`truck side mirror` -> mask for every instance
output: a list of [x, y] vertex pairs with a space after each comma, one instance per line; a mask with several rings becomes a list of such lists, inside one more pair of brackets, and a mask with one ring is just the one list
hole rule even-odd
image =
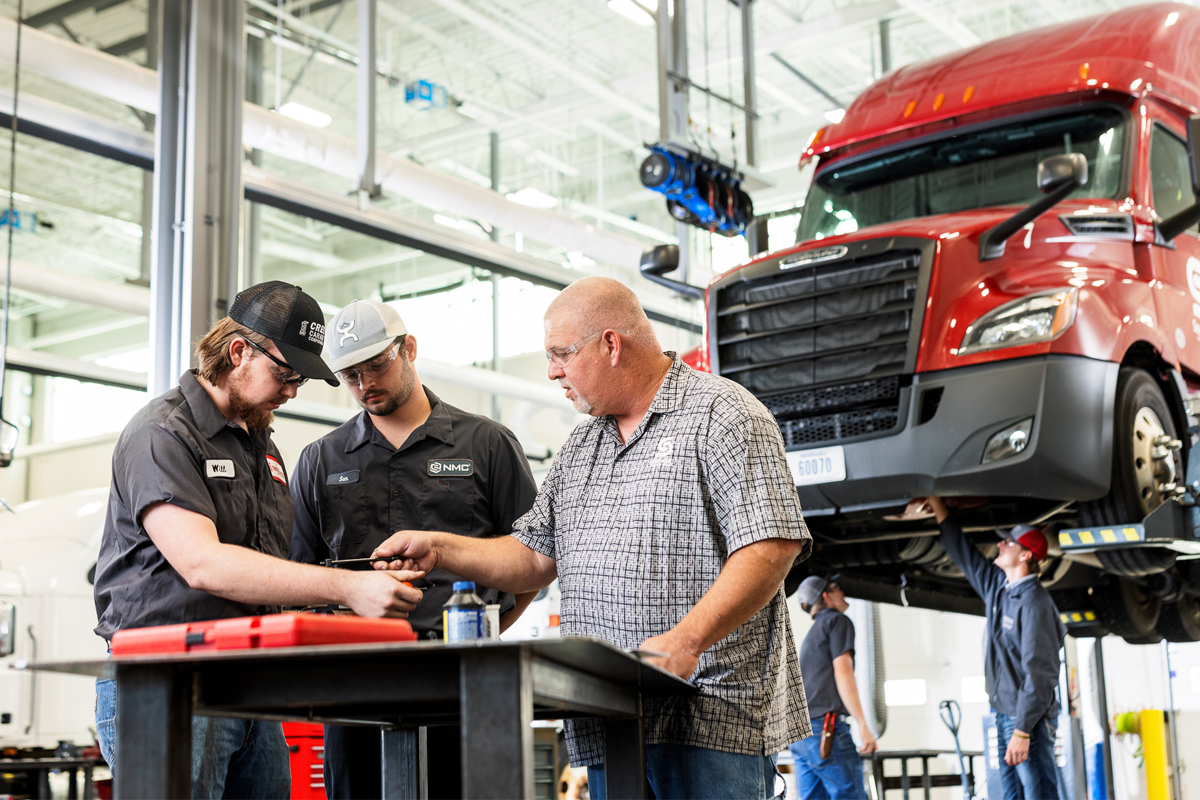
[[1078, 188], [1086, 184], [1088, 179], [1087, 159], [1080, 153], [1068, 153], [1049, 157], [1038, 163], [1037, 180], [1040, 190], [1045, 196], [983, 233], [979, 241], [979, 261], [985, 261], [999, 257], [1004, 253], [1006, 240], [1019, 230], [1065, 198]]
[[[1200, 199], [1191, 206], [1160, 222], [1157, 227], [1157, 232], [1163, 243], [1169, 242], [1200, 221]], [[1197, 163], [1197, 150], [1200, 146], [1200, 114], [1189, 117], [1187, 125], [1187, 147], [1190, 170], [1190, 178], [1195, 196], [1200, 197], [1200, 170]]]
[[651, 281], [667, 287], [685, 297], [692, 299], [702, 300], [704, 296], [704, 289], [665, 277], [666, 273], [672, 272], [679, 267], [679, 246], [671, 244], [665, 244], [647, 248], [643, 253], [640, 260], [640, 269], [644, 277]]
[[1067, 183], [1077, 181], [1072, 186], [1071, 192], [1080, 186], [1086, 185], [1088, 178], [1088, 168], [1086, 158], [1080, 153], [1070, 153], [1049, 157], [1039, 162], [1037, 170], [1037, 180], [1040, 191], [1044, 194], [1049, 194], [1059, 189]]

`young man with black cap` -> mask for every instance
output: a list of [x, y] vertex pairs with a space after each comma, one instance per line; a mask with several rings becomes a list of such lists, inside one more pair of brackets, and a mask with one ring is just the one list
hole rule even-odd
[[[801, 646], [799, 660], [811, 720], [821, 726], [813, 735], [790, 745], [796, 772], [797, 791], [802, 800], [867, 800], [859, 754], [872, 753], [878, 747], [863, 712], [854, 674], [855, 627], [845, 612], [849, 606], [837, 580], [840, 576], [811, 575], [803, 581], [796, 593], [803, 610], [812, 616], [813, 622]], [[856, 752], [846, 720], [849, 715], [857, 721], [863, 746]]]
[[1007, 743], [1000, 771], [1005, 800], [1050, 800], [1059, 796], [1054, 750], [1059, 709], [1057, 693], [1061, 665], [1060, 652], [1066, 631], [1048, 593], [1038, 582], [1040, 564], [1049, 551], [1045, 536], [1039, 529], [1024, 525], [996, 532], [1001, 538], [998, 555], [991, 562], [968, 540], [940, 497], [925, 498], [941, 529], [941, 543], [984, 602], [988, 635], [985, 662], [985, 679], [990, 702], [996, 716], [999, 740]]
[[[282, 459], [270, 436], [271, 413], [296, 395], [297, 388], [312, 377], [338, 383], [320, 358], [325, 320], [315, 300], [293, 285], [275, 281], [254, 286], [237, 295], [228, 317], [219, 321], [197, 345], [198, 369], [183, 373], [177, 387], [154, 399], [125, 426], [114, 451], [109, 502], [94, 584], [99, 623], [95, 632], [109, 641], [118, 630], [271, 613], [283, 605], [342, 603], [364, 616], [406, 616], [420, 599], [420, 592], [400, 582], [421, 576], [419, 572], [376, 580], [387, 573], [352, 573], [292, 563], [286, 560], [294, 515]], [[192, 797], [287, 798], [291, 787], [288, 752], [279, 722], [193, 717]], [[97, 681], [97, 735], [105, 758], [113, 765], [116, 749], [114, 682]]]
[[[414, 365], [418, 343], [392, 306], [373, 300], [358, 300], [347, 305], [331, 320], [324, 350], [329, 367], [339, 374], [363, 412], [307, 447], [299, 460], [290, 486], [296, 510], [290, 558], [307, 563], [367, 557], [395, 531], [408, 528], [445, 530], [482, 539], [510, 534], [513, 522], [531, 508], [537, 489], [521, 445], [509, 430], [493, 420], [452, 407], [422, 385]], [[381, 788], [380, 737], [376, 729], [325, 726], [325, 790], [330, 799], [380, 797]], [[430, 770], [429, 798], [461, 797], [458, 730], [450, 726], [428, 729], [429, 763], [442, 765]], [[419, 637], [441, 638], [443, 605], [450, 597], [456, 576], [438, 568], [424, 577], [425, 596], [409, 618]], [[502, 630], [522, 612], [535, 593], [517, 596], [478, 586], [477, 592], [486, 602], [500, 604]]]

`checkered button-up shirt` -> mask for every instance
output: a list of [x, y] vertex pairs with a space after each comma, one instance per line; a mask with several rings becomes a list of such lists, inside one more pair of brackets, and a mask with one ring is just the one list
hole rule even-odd
[[[514, 536], [529, 547], [556, 560], [561, 590], [562, 635], [595, 636], [627, 650], [674, 627], [711, 587], [731, 553], [757, 541], [774, 538], [804, 540], [804, 558], [812, 548], [775, 419], [748, 391], [726, 379], [692, 370], [671, 352], [674, 362], [638, 429], [622, 444], [613, 417], [593, 418], [577, 426], [557, 456], [531, 510], [514, 524]], [[743, 754], [773, 753], [812, 733], [782, 586], [769, 603], [739, 628], [703, 653], [691, 681], [701, 689], [698, 695], [646, 699], [646, 742], [684, 744]], [[568, 747], [572, 764], [594, 766], [604, 761], [603, 737], [598, 719], [567, 720]]]

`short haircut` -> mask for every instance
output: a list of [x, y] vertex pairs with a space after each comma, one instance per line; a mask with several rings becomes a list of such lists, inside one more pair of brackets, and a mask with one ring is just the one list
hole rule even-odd
[[198, 363], [198, 374], [210, 383], [215, 384], [234, 368], [229, 355], [229, 346], [237, 338], [247, 339], [265, 350], [273, 346], [273, 342], [268, 338], [253, 331], [228, 317], [224, 317], [215, 324], [196, 345], [195, 350]]
[[591, 276], [574, 282], [561, 292], [548, 306], [546, 316], [562, 313], [570, 317], [581, 337], [593, 335], [609, 329], [614, 330], [639, 349], [661, 352], [655, 333], [636, 294], [627, 286], [608, 277]]

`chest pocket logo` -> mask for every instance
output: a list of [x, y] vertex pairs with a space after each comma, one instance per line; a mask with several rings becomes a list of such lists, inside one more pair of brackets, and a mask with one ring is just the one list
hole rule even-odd
[[473, 475], [473, 461], [469, 459], [438, 459], [428, 461], [427, 474], [432, 477], [467, 477]]
[[1002, 617], [1001, 623], [1003, 630], [1010, 631], [1008, 630], [1013, 630], [1015, 623], [1013, 618], [1006, 615]]
[[205, 464], [206, 478], [227, 478], [231, 479], [235, 477], [235, 468], [233, 460], [229, 459], [206, 459]]
[[671, 437], [661, 439], [658, 443], [657, 449], [651, 460], [656, 464], [670, 464], [672, 460], [674, 439]]
[[272, 479], [285, 486], [287, 485], [286, 474], [284, 469], [277, 459], [270, 455], [265, 456]]
[[360, 477], [359, 469], [355, 469], [327, 476], [326, 483], [328, 485], [333, 486], [357, 483]]

